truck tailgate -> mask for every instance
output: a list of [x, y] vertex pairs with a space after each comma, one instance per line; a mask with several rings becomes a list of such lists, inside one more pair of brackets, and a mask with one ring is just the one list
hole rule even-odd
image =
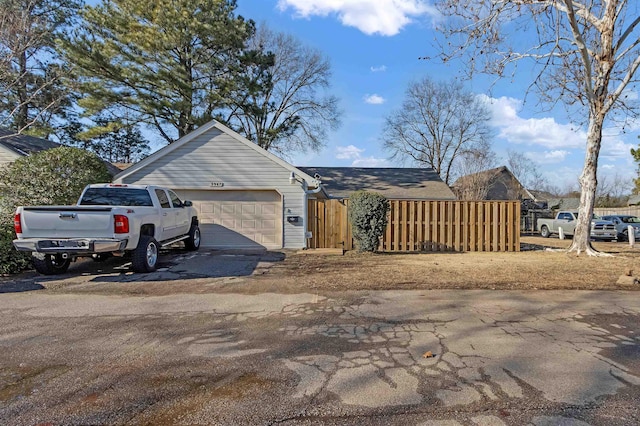
[[22, 211], [22, 238], [50, 238], [55, 237], [59, 238], [102, 237], [113, 237], [114, 229], [114, 222], [112, 214], [112, 207], [38, 206], [40, 207], [24, 207]]

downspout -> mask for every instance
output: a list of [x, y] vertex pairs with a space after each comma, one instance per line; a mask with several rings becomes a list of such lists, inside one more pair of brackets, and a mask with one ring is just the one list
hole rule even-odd
[[309, 190], [306, 180], [303, 180], [303, 184], [302, 186], [304, 193], [303, 202], [304, 206], [303, 211], [303, 218], [304, 238], [305, 244], [304, 248], [308, 250], [308, 242], [307, 233], [309, 232], [308, 227], [308, 195], [313, 194], [319, 193], [322, 189], [321, 183], [319, 180], [317, 187], [313, 190]]

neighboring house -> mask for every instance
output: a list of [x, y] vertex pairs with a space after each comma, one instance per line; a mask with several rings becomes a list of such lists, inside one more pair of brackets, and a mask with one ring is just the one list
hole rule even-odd
[[580, 205], [580, 198], [554, 198], [547, 200], [548, 208], [552, 210], [572, 210], [570, 211], [578, 210]]
[[452, 187], [459, 199], [472, 200], [521, 200], [526, 199], [535, 200], [535, 198], [518, 180], [506, 166], [502, 166], [496, 168], [469, 175], [463, 176], [456, 180]]
[[629, 206], [635, 206], [640, 205], [640, 195], [633, 195], [629, 197], [627, 204]]
[[429, 168], [365, 168], [343, 167], [299, 167], [299, 169], [312, 176], [318, 175], [327, 194], [332, 198], [348, 198], [351, 193], [358, 190], [365, 190], [379, 193], [388, 199], [444, 200], [456, 200], [456, 196], [433, 169]]
[[[55, 142], [45, 139], [22, 134], [16, 134], [12, 131], [0, 128], [0, 166], [10, 163], [21, 157], [28, 156], [43, 151], [60, 147], [61, 145]], [[121, 171], [119, 168], [108, 162], [104, 161], [110, 175], [114, 176]]]
[[12, 131], [0, 128], [0, 166], [10, 163], [21, 157], [27, 156], [42, 151], [59, 147], [59, 144], [49, 140], [21, 134], [16, 134]]
[[213, 120], [116, 175], [113, 182], [125, 184], [152, 184], [170, 187], [184, 200], [191, 200], [198, 212], [202, 237], [202, 246], [210, 248], [262, 248], [273, 249], [286, 248], [297, 249], [307, 247], [307, 199], [314, 194], [323, 197], [322, 186], [318, 180], [258, 146], [225, 126]]

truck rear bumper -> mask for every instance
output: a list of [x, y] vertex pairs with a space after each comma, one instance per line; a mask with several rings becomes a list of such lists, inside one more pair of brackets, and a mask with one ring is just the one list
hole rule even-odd
[[45, 253], [65, 253], [81, 255], [89, 255], [95, 253], [116, 252], [123, 251], [127, 245], [128, 240], [110, 239], [36, 239], [19, 239], [13, 240], [13, 244], [16, 249], [20, 251], [27, 251]]

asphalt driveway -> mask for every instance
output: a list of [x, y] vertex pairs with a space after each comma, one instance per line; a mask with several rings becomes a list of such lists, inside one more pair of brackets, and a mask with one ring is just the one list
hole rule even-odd
[[[33, 271], [24, 273], [14, 277], [0, 278], [0, 293], [7, 293], [45, 289], [60, 290], [110, 292], [119, 293], [127, 283], [149, 282], [154, 283], [173, 282], [175, 288], [183, 288], [186, 283], [193, 284], [186, 291], [196, 291], [201, 284], [218, 284], [242, 282], [245, 278], [266, 273], [273, 265], [285, 259], [286, 253], [278, 251], [254, 250], [201, 250], [194, 252], [177, 249], [161, 250], [157, 271], [152, 273], [138, 274], [132, 272], [130, 259], [119, 257], [112, 257], [102, 261], [95, 261], [89, 258], [81, 258], [71, 264], [70, 268], [65, 274], [53, 276], [44, 276]], [[159, 294], [165, 293], [160, 290]]]

